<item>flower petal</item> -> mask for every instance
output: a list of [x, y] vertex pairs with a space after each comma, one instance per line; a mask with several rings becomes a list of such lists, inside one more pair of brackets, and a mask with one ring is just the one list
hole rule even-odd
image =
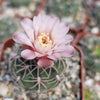
[[52, 50], [55, 52], [51, 55], [47, 57], [54, 60], [57, 60], [61, 58], [62, 56], [65, 57], [71, 57], [74, 53], [75, 51], [73, 47], [69, 45], [65, 46], [67, 45], [60, 45], [62, 46], [56, 47]]
[[47, 15], [41, 14], [41, 22], [43, 22], [41, 25], [40, 30], [39, 28], [39, 33], [46, 33], [50, 34], [53, 28], [55, 23], [57, 23], [55, 22], [59, 20], [59, 19], [55, 17], [51, 18], [53, 17]]
[[54, 65], [53, 60], [46, 58], [41, 58], [39, 59], [37, 64], [42, 67], [52, 67]]
[[61, 52], [66, 50], [66, 46], [67, 45], [63, 44], [59, 46], [56, 46], [53, 48], [54, 52]]
[[75, 50], [72, 46], [68, 45], [67, 47], [66, 45], [66, 50], [60, 52], [62, 56], [66, 57], [70, 57], [74, 55], [73, 54], [75, 53]]
[[64, 42], [69, 43], [73, 40], [73, 37], [70, 35], [66, 35], [66, 41]]
[[47, 57], [53, 60], [57, 60], [61, 58], [61, 54], [59, 53], [54, 53], [52, 54]]
[[58, 39], [58, 37], [55, 39], [54, 40], [55, 44], [58, 45], [63, 45], [64, 47], [65, 44], [69, 44], [73, 39], [74, 38], [70, 35], [65, 35], [67, 36], [62, 37], [64, 39], [60, 39], [62, 38], [60, 36]]
[[[51, 17], [49, 16], [46, 26], [46, 31], [45, 29], [46, 33], [51, 33], [53, 28], [54, 28], [56, 22], [60, 20], [56, 17]], [[51, 37], [51, 34], [50, 35]]]
[[41, 21], [41, 14], [37, 15], [39, 16], [34, 16], [33, 21], [33, 25], [35, 32], [35, 37], [37, 37], [37, 35], [38, 35], [41, 24], [43, 24]]
[[46, 27], [47, 29], [49, 22], [48, 24], [49, 18], [47, 15], [41, 14], [40, 13], [41, 18], [41, 22], [44, 22], [42, 23], [41, 24], [39, 29], [39, 33], [46, 33], [46, 29], [47, 31]]
[[26, 59], [34, 59], [36, 57], [34, 52], [31, 50], [25, 49], [27, 50], [24, 50], [21, 52], [21, 56]]
[[63, 41], [61, 40], [67, 36], [65, 36], [69, 30], [68, 24], [67, 26], [65, 23], [60, 23], [60, 21], [57, 21], [52, 31], [51, 36], [54, 41], [54, 42], [58, 44], [62, 42]]
[[26, 35], [22, 32], [20, 31], [19, 31], [15, 32], [15, 33], [12, 38], [13, 38], [14, 41], [20, 44], [25, 44], [30, 46], [33, 47], [32, 43], [30, 41]]
[[53, 29], [54, 25], [56, 22], [56, 21], [60, 20], [56, 17], [52, 17], [47, 15], [42, 14], [38, 14], [40, 15], [34, 17], [33, 22], [34, 27], [36, 35], [38, 35], [42, 33], [51, 33], [52, 29]]
[[33, 23], [30, 19], [26, 18], [21, 21], [21, 25], [22, 25], [27, 35], [31, 41], [34, 41], [34, 34]]

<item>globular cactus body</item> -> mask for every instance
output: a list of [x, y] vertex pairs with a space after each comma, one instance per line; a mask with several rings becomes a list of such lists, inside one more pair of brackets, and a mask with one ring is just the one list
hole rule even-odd
[[18, 85], [22, 87], [27, 91], [32, 91], [33, 93], [37, 93], [44, 92], [51, 89], [56, 87], [63, 79], [64, 77], [64, 73], [67, 66], [64, 59], [58, 60], [59, 61], [54, 61], [54, 66], [50, 67], [41, 67], [37, 65], [37, 59], [31, 60], [27, 60], [23, 58], [19, 55], [18, 55], [12, 59], [10, 65], [11, 63], [10, 67], [12, 75], [14, 80], [18, 82]]

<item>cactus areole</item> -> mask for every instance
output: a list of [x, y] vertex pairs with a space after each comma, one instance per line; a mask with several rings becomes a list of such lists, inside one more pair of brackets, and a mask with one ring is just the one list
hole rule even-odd
[[42, 14], [38, 14], [40, 15], [34, 17], [33, 20], [33, 21], [27, 18], [23, 19], [21, 22], [21, 24], [26, 33], [19, 31], [15, 32], [12, 38], [16, 43], [20, 44], [18, 55], [17, 55], [11, 59], [11, 64], [10, 62], [11, 69], [14, 79], [17, 79], [18, 83], [25, 89], [31, 91], [33, 91], [39, 93], [42, 91], [43, 91], [56, 87], [62, 80], [67, 66], [65, 58], [70, 57], [74, 54], [74, 49], [70, 44], [70, 43], [73, 39], [73, 37], [72, 36], [67, 34], [69, 30], [69, 26], [59, 20], [58, 18]]

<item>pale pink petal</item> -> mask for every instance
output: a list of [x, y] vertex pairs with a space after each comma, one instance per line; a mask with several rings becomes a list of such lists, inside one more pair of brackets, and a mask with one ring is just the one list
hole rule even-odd
[[65, 23], [62, 23], [65, 25], [65, 30], [67, 34], [69, 31], [69, 25]]
[[41, 22], [44, 22], [42, 23], [41, 24], [39, 30], [40, 35], [41, 33], [45, 33], [46, 35], [46, 30], [48, 29], [46, 29], [49, 23], [48, 24], [49, 19], [50, 18], [46, 15], [41, 14]]
[[42, 67], [52, 67], [54, 65], [53, 60], [46, 58], [41, 58], [39, 59], [37, 64]]
[[59, 30], [58, 34], [62, 34], [62, 36], [64, 36], [68, 33], [69, 29], [69, 27], [66, 23], [62, 22], [61, 21], [59, 25], [58, 28], [59, 26]]
[[50, 34], [52, 30], [55, 25], [56, 21], [60, 20], [59, 19], [55, 17], [52, 18], [51, 16], [41, 14], [41, 22], [43, 22], [41, 25], [40, 30], [39, 28], [39, 33], [46, 33]]
[[33, 23], [30, 19], [26, 18], [22, 20], [21, 24], [23, 27], [27, 35], [31, 41], [34, 41], [34, 34]]
[[55, 17], [47, 16], [49, 15], [40, 14], [39, 15], [34, 17], [33, 22], [34, 27], [36, 35], [38, 35], [42, 33], [46, 33], [44, 34], [49, 33], [50, 34], [52, 30], [55, 25], [56, 21], [60, 20], [59, 19]]
[[53, 51], [55, 52], [51, 55], [47, 57], [54, 60], [57, 60], [61, 58], [62, 56], [65, 57], [70, 57], [74, 54], [75, 50], [72, 46], [69, 45], [65, 46], [67, 45], [62, 45], [58, 47], [55, 47]]
[[74, 38], [70, 35], [66, 35], [66, 43], [70, 43], [73, 39]]
[[37, 37], [39, 32], [40, 26], [44, 23], [42, 22], [41, 21], [41, 14], [37, 15], [39, 16], [34, 16], [33, 21], [33, 25], [35, 32], [35, 37]]
[[66, 50], [60, 52], [58, 53], [62, 53], [60, 54], [65, 57], [69, 57], [73, 56], [73, 55], [75, 52], [75, 50], [72, 46], [68, 45], [67, 47], [66, 45]]
[[[63, 38], [59, 37], [58, 37], [53, 40], [53, 44], [58, 45], [56, 46], [63, 44], [63, 45], [66, 44], [66, 36], [62, 37]], [[68, 41], [67, 40], [67, 42], [68, 42]]]
[[26, 35], [24, 35], [26, 34], [20, 31], [19, 31], [15, 32], [15, 33], [12, 38], [13, 38], [14, 41], [18, 43], [27, 45], [33, 47], [32, 43], [30, 41]]
[[47, 57], [53, 60], [57, 60], [61, 58], [61, 53], [54, 53], [48, 56]]
[[54, 48], [53, 49], [54, 52], [60, 52], [65, 51], [67, 47], [65, 46], [67, 45], [63, 44], [59, 46], [57, 46]]
[[46, 56], [51, 55], [52, 51], [51, 52], [45, 53], [34, 52], [36, 53], [34, 54], [38, 57], [45, 57], [43, 56], [48, 57]]
[[61, 40], [61, 38], [57, 38], [53, 41], [57, 44], [60, 45], [69, 44], [73, 39], [74, 38], [70, 35], [68, 35], [64, 36]]
[[61, 23], [58, 21], [57, 21], [52, 31], [51, 36], [54, 41], [54, 42], [58, 44], [62, 42], [63, 38], [67, 37], [65, 36], [69, 30], [69, 28], [65, 23]]
[[37, 52], [35, 52], [35, 54], [37, 57], [41, 57], [46, 56], [44, 54]]
[[57, 37], [54, 35], [58, 35], [59, 30], [59, 26], [60, 22], [61, 21], [57, 20], [51, 32], [52, 39], [53, 38]]
[[46, 25], [46, 31], [45, 29], [46, 33], [49, 33], [51, 37], [52, 28], [53, 29], [57, 21], [58, 21], [60, 20], [56, 17], [50, 17], [50, 15], [48, 21]]
[[53, 34], [58, 35], [65, 36], [69, 30], [69, 26], [64, 23], [58, 22], [57, 21], [52, 31], [52, 36]]
[[46, 33], [47, 28], [46, 30], [49, 18], [48, 16], [43, 14], [39, 14], [39, 15], [34, 17], [33, 22], [34, 27], [35, 31], [35, 35], [37, 36], [41, 34], [42, 33]]
[[61, 37], [54, 39], [54, 43], [58, 44], [56, 45], [60, 45], [69, 44], [73, 39], [73, 37], [71, 35], [67, 35], [65, 36], [61, 38]]
[[21, 56], [26, 59], [34, 59], [36, 57], [34, 51], [27, 49], [25, 50], [24, 50], [21, 52]]

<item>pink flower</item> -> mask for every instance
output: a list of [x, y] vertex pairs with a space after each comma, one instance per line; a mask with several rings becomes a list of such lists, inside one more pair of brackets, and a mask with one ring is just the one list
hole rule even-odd
[[45, 67], [53, 66], [53, 61], [56, 60], [61, 59], [63, 57], [71, 57], [74, 53], [74, 49], [70, 44], [70, 43], [73, 39], [74, 38], [70, 35], [65, 34], [68, 33], [69, 29], [68, 25], [67, 25], [59, 20], [58, 18], [45, 15], [41, 14], [38, 14], [40, 15], [34, 17], [33, 20], [33, 21], [27, 18], [26, 18], [23, 20], [22, 20], [21, 24], [25, 31], [25, 33], [24, 33], [20, 31], [15, 32], [15, 34], [13, 36], [13, 40], [18, 43], [22, 45], [23, 47], [23, 51], [21, 52], [21, 56], [26, 59], [32, 59], [37, 58], [38, 60], [37, 64], [40, 66]]

